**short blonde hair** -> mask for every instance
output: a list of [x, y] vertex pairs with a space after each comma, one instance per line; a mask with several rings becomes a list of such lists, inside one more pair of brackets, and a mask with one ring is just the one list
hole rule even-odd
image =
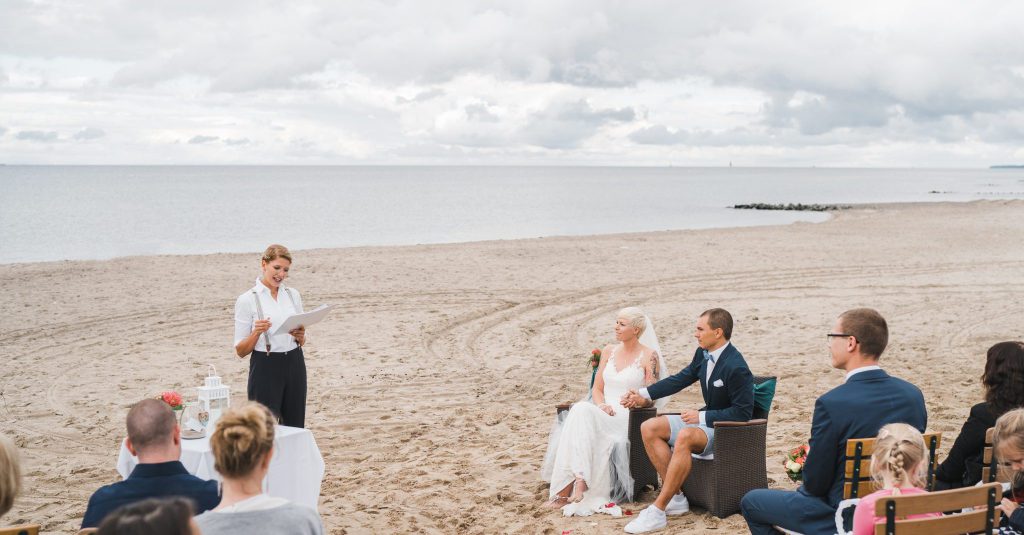
[[927, 451], [922, 434], [912, 426], [902, 423], [892, 423], [882, 427], [877, 437], [872, 457], [871, 468], [872, 477], [877, 484], [884, 488], [899, 488], [908, 482], [915, 487], [924, 488], [926, 484], [926, 459]]
[[0, 435], [0, 518], [12, 508], [15, 497], [19, 494], [21, 483], [21, 475], [20, 460], [18, 450], [14, 443], [7, 436]]
[[223, 413], [217, 423], [210, 440], [215, 462], [214, 469], [224, 477], [241, 478], [251, 474], [256, 468], [273, 446], [275, 435], [275, 417], [268, 408], [257, 402], [250, 401], [230, 408]]
[[264, 252], [261, 258], [261, 262], [269, 262], [278, 258], [283, 258], [289, 261], [289, 263], [293, 262], [290, 252], [285, 246], [278, 244], [270, 244]]
[[647, 326], [645, 313], [638, 307], [627, 307], [622, 309], [617, 313], [617, 317], [626, 319], [632, 327], [640, 330], [636, 333], [638, 338], [643, 334]]

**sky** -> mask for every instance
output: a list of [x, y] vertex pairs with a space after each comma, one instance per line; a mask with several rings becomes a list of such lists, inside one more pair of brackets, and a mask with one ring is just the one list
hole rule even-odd
[[569, 165], [905, 167], [980, 167], [1024, 161], [1024, 2], [756, 2], [487, 0], [314, 2], [89, 0], [85, 1], [0, 0], [0, 164]]

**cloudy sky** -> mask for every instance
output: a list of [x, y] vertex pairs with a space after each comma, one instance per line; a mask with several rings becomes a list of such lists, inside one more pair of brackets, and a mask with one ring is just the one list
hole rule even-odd
[[1024, 160], [1024, 2], [721, 2], [556, 0], [493, 2], [479, 0], [343, 2], [44, 0], [0, 0], [0, 164], [421, 164], [766, 165], [977, 167]]

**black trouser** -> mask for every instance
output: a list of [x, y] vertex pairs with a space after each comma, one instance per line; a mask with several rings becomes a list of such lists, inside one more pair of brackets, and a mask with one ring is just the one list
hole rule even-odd
[[260, 402], [266, 406], [275, 414], [282, 425], [303, 428], [304, 423], [307, 383], [306, 371], [302, 349], [298, 347], [286, 353], [253, 351], [250, 358], [250, 366], [248, 380], [248, 399]]

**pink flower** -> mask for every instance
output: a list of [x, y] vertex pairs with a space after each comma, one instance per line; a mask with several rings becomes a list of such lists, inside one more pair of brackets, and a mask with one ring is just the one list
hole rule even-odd
[[159, 398], [166, 403], [173, 409], [178, 409], [182, 408], [182, 396], [175, 391], [166, 391], [161, 393]]

